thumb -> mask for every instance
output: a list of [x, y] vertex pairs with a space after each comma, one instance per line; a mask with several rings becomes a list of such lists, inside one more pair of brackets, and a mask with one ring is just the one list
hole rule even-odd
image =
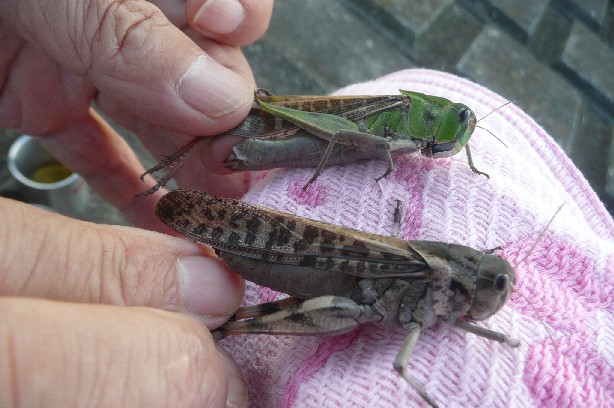
[[[25, 40], [43, 49], [52, 59], [71, 72], [88, 78], [99, 92], [97, 102], [101, 105], [110, 104], [114, 110], [131, 112], [147, 122], [188, 134], [210, 135], [220, 133], [235, 125], [247, 115], [253, 98], [253, 87], [249, 82], [208, 55], [179, 29], [173, 25], [157, 7], [146, 1], [92, 0], [68, 0], [59, 5], [54, 1], [24, 0], [5, 2], [0, 13], [3, 24], [11, 25]], [[219, 46], [234, 57], [237, 53], [236, 48]], [[224, 60], [224, 56], [216, 55], [216, 60]]]
[[247, 393], [238, 366], [216, 348], [210, 334], [200, 322], [187, 316], [148, 308], [124, 308], [106, 305], [87, 305], [30, 298], [0, 297], [0, 346], [3, 351], [0, 355], [0, 407], [49, 407], [84, 406], [113, 407], [118, 406], [151, 408], [174, 407], [224, 407], [231, 403], [245, 406]]

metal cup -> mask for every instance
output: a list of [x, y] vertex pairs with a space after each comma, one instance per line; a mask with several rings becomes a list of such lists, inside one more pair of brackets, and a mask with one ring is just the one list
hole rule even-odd
[[87, 184], [78, 174], [72, 172], [65, 167], [46, 150], [42, 146], [35, 138], [24, 134], [11, 145], [8, 155], [7, 162], [10, 173], [21, 184], [20, 191], [25, 201], [29, 203], [47, 206], [60, 213], [71, 216], [77, 216], [82, 212], [86, 205], [89, 192]]

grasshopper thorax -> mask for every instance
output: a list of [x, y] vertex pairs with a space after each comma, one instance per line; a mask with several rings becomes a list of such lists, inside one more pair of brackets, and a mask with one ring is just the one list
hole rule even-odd
[[513, 291], [515, 282], [515, 272], [511, 265], [505, 260], [497, 255], [485, 254], [481, 260], [477, 271], [475, 292], [472, 304], [466, 316], [474, 320], [483, 320], [488, 318], [496, 313], [502, 308]]
[[410, 241], [412, 249], [418, 252], [423, 258], [431, 271], [432, 289], [432, 307], [434, 314], [442, 318], [467, 318], [473, 320], [483, 320], [496, 313], [505, 303], [513, 290], [515, 279], [515, 272], [511, 265], [501, 257], [473, 249], [466, 246], [429, 241]]

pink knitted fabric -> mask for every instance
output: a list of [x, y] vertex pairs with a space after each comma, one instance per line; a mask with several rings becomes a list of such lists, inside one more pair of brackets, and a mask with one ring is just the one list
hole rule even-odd
[[[402, 199], [402, 226], [399, 237], [412, 240], [433, 240], [462, 244], [482, 250], [502, 246], [501, 255], [515, 266], [523, 259], [561, 203], [566, 204], [531, 254], [517, 268], [517, 292], [499, 313], [480, 324], [522, 340], [520, 347], [514, 348], [489, 341], [443, 324], [424, 330], [410, 360], [410, 372], [443, 407], [599, 407], [614, 406], [614, 222], [579, 171], [543, 129], [515, 105], [508, 105], [478, 123], [504, 140], [506, 147], [482, 129], [476, 129], [470, 143], [476, 167], [492, 176], [489, 180], [470, 171], [464, 151], [449, 159], [430, 159], [411, 155], [395, 158], [396, 172], [376, 184], [373, 179], [385, 172], [385, 161], [366, 161], [347, 166], [330, 166], [306, 192], [301, 190], [314, 169], [277, 170], [256, 174], [245, 201], [326, 222], [386, 235], [390, 234], [395, 200]], [[311, 337], [255, 335], [230, 337], [222, 342], [240, 364], [250, 391], [251, 407], [375, 407], [424, 406], [422, 400], [393, 370], [392, 363], [406, 335], [401, 329], [368, 324], [346, 334], [333, 337]], [[479, 118], [508, 101], [473, 82], [448, 74], [426, 70], [408, 70], [391, 74], [375, 81], [346, 87], [338, 94], [396, 94], [399, 88], [443, 96], [470, 106]], [[249, 283], [246, 303], [261, 303], [278, 298], [281, 294]]]

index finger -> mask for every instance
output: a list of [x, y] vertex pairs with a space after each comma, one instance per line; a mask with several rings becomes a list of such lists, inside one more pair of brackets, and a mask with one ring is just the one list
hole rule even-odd
[[0, 245], [3, 249], [3, 255], [0, 259], [0, 296], [18, 296], [43, 298], [73, 302], [107, 304], [122, 306], [145, 306], [197, 315], [211, 329], [226, 321], [240, 305], [244, 289], [242, 280], [204, 247], [196, 245], [181, 239], [135, 228], [92, 224], [45, 212], [31, 206], [0, 197]]
[[186, 4], [186, 12], [188, 23], [193, 29], [203, 35], [229, 45], [242, 46], [250, 44], [260, 38], [265, 32], [269, 24], [273, 6], [273, 0], [188, 0]]

